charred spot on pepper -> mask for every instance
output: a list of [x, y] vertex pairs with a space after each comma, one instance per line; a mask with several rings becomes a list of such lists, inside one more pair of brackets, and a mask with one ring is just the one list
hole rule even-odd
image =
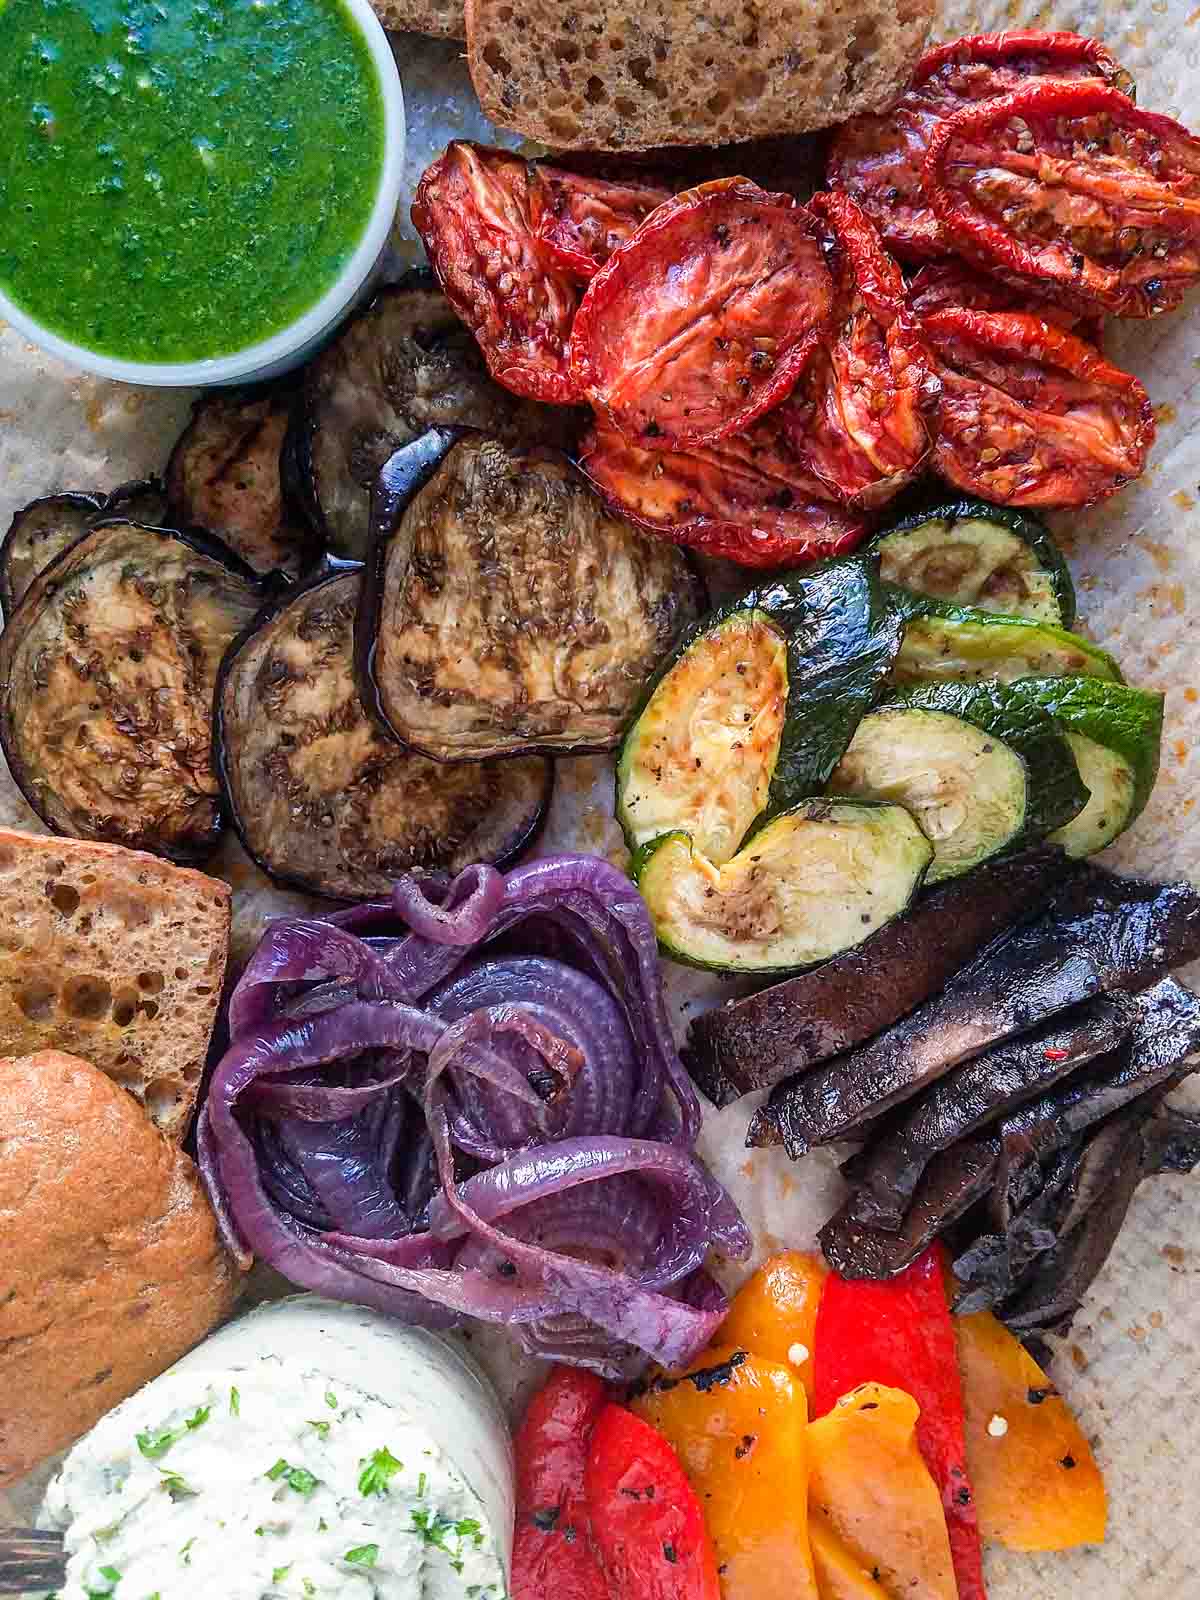
[[1056, 1397], [1059, 1393], [1054, 1385], [1044, 1387], [1032, 1387], [1028, 1389], [1026, 1399], [1031, 1406], [1038, 1406], [1042, 1404], [1049, 1398]]
[[751, 1434], [744, 1434], [735, 1448], [734, 1455], [737, 1460], [744, 1460], [752, 1452], [757, 1441], [756, 1436]]
[[555, 1530], [561, 1515], [561, 1509], [558, 1505], [533, 1510], [530, 1519], [533, 1525], [543, 1532], [550, 1533]]
[[678, 1556], [673, 1544], [666, 1542], [662, 1546], [664, 1559], [671, 1564], [676, 1564], [678, 1560]]
[[1066, 1470], [1072, 1470], [1076, 1467], [1077, 1463], [1075, 1459], [1072, 1455], [1068, 1454], [1061, 1458], [1060, 1464]]

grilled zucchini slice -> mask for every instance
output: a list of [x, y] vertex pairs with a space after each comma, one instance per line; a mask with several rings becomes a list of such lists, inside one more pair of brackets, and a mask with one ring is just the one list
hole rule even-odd
[[101, 521], [117, 518], [153, 526], [161, 526], [167, 513], [163, 485], [155, 478], [124, 484], [107, 495], [67, 492], [39, 498], [15, 513], [0, 549], [0, 604], [6, 618], [10, 617], [31, 583], [54, 559]]
[[1008, 744], [960, 717], [938, 710], [895, 705], [875, 711], [863, 719], [831, 780], [832, 793], [900, 803], [915, 816], [934, 848], [926, 880], [931, 884], [960, 874], [1011, 845], [1025, 831], [1029, 784], [1025, 762]]
[[1092, 676], [1118, 683], [1123, 682], [1119, 666], [1109, 654], [1077, 634], [1033, 620], [937, 602], [889, 586], [888, 596], [905, 622], [903, 641], [891, 675], [894, 685], [951, 680], [993, 680], [1007, 683], [1026, 676]]
[[248, 854], [275, 880], [311, 893], [347, 900], [386, 896], [395, 878], [416, 868], [457, 871], [476, 861], [506, 866], [533, 842], [544, 818], [552, 787], [552, 765], [542, 757], [455, 765], [436, 763], [402, 749], [380, 732], [359, 701], [353, 673], [353, 631], [362, 579], [358, 570], [326, 572], [268, 606], [227, 652], [215, 700], [217, 769], [227, 810]]
[[258, 610], [262, 595], [252, 573], [222, 551], [195, 538], [126, 522], [108, 522], [85, 534], [34, 580], [0, 637], [0, 740], [14, 777], [32, 807], [51, 830], [76, 837], [114, 842], [184, 861], [203, 858], [215, 844], [221, 824], [211, 745], [212, 705], [218, 669], [226, 648]]
[[1102, 850], [1129, 826], [1134, 817], [1134, 801], [1137, 780], [1133, 764], [1118, 751], [1107, 747], [1081, 734], [1068, 732], [1066, 736], [1082, 778], [1090, 792], [1089, 804], [1068, 824], [1050, 835], [1051, 841], [1058, 844], [1072, 857], [1084, 857]]
[[778, 973], [811, 966], [861, 942], [910, 903], [932, 859], [934, 849], [908, 810], [899, 805], [815, 798], [768, 821], [733, 858], [720, 866], [709, 861], [678, 831], [648, 845], [634, 864], [638, 882], [665, 954], [687, 964], [732, 973]]
[[[395, 738], [417, 752], [442, 761], [611, 749], [616, 745], [649, 677], [704, 608], [704, 590], [682, 552], [609, 514], [564, 457], [546, 450], [524, 453], [473, 433], [453, 442], [449, 430], [434, 430], [450, 447], [430, 477], [425, 438], [394, 454], [381, 475], [372, 559], [358, 619], [360, 692]], [[414, 492], [402, 509], [386, 487], [413, 456], [421, 459]]]
[[872, 546], [880, 553], [882, 579], [917, 593], [951, 602], [1070, 629], [1076, 617], [1076, 597], [1069, 571], [1044, 522], [1036, 515], [971, 499], [944, 502], [907, 518], [876, 536]]

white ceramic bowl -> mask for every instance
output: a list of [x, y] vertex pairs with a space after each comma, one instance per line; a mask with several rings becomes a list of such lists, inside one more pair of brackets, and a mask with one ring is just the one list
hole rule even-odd
[[229, 355], [207, 360], [171, 363], [145, 363], [113, 359], [67, 340], [40, 325], [0, 290], [0, 316], [32, 342], [70, 365], [99, 376], [138, 386], [175, 387], [215, 386], [263, 380], [283, 373], [299, 365], [325, 340], [364, 290], [385, 248], [397, 208], [402, 183], [406, 133], [403, 93], [399, 73], [385, 32], [367, 0], [344, 0], [346, 9], [368, 46], [382, 97], [384, 116], [384, 158], [375, 204], [361, 240], [336, 281], [311, 308], [280, 333]]

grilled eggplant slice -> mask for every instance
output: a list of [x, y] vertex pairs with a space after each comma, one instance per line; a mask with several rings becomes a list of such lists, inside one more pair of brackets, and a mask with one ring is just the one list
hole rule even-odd
[[904, 639], [891, 678], [899, 686], [929, 682], [991, 680], [1006, 683], [1029, 676], [1096, 677], [1119, 684], [1123, 681], [1119, 666], [1109, 654], [1075, 633], [1024, 618], [955, 606], [913, 595], [893, 586], [886, 586], [889, 600], [905, 619]]
[[650, 843], [635, 861], [635, 874], [664, 952], [688, 964], [735, 973], [786, 971], [812, 965], [863, 941], [874, 927], [901, 913], [915, 895], [933, 851], [912, 816], [902, 806], [820, 799], [808, 801], [770, 821], [730, 860], [718, 868], [695, 850], [687, 834], [674, 833]]
[[240, 392], [215, 391], [196, 400], [190, 421], [174, 447], [165, 476], [173, 527], [200, 527], [221, 540], [257, 574], [281, 571], [294, 580], [312, 565], [320, 553], [319, 541], [285, 506], [279, 462], [294, 398], [289, 388]]
[[155, 478], [123, 484], [107, 496], [70, 492], [52, 495], [34, 501], [15, 514], [0, 548], [0, 600], [5, 618], [9, 618], [35, 577], [54, 559], [99, 522], [117, 517], [154, 526], [162, 525], [166, 512], [163, 485]]
[[864, 1045], [776, 1090], [750, 1135], [755, 1144], [771, 1142], [771, 1124], [794, 1159], [819, 1144], [857, 1137], [861, 1128], [991, 1046], [1101, 992], [1136, 992], [1162, 971], [1200, 955], [1200, 894], [1190, 884], [1150, 884], [1089, 868], [1078, 868], [1044, 916], [999, 938], [964, 969], [935, 997], [894, 1027]]
[[986, 944], [1016, 922], [1036, 916], [1068, 869], [1063, 852], [1045, 846], [981, 866], [966, 880], [954, 880], [942, 886], [859, 945], [812, 971], [703, 1014], [692, 1023], [686, 1060], [693, 1077], [713, 1102], [723, 1107], [742, 1094], [766, 1088], [858, 1044], [886, 1028], [934, 994]]
[[383, 289], [369, 308], [344, 327], [336, 340], [310, 364], [287, 450], [305, 508], [320, 539], [342, 557], [363, 559], [367, 553], [371, 489], [384, 462], [398, 449], [434, 426], [460, 425], [479, 429], [513, 446], [571, 448], [580, 430], [581, 414], [573, 409], [539, 404], [510, 393], [490, 379], [475, 340], [427, 273], [413, 273], [396, 285]]
[[544, 818], [552, 785], [552, 767], [544, 758], [451, 765], [433, 762], [401, 749], [380, 732], [358, 699], [353, 670], [353, 634], [362, 578], [358, 570], [323, 573], [299, 590], [291, 590], [254, 620], [249, 631], [231, 647], [223, 664], [216, 697], [217, 768], [226, 807], [248, 853], [273, 879], [308, 892], [348, 900], [386, 896], [395, 878], [419, 867], [458, 871], [477, 860], [504, 866], [531, 844]]
[[1068, 567], [1042, 519], [1034, 514], [970, 498], [941, 503], [908, 517], [876, 536], [872, 546], [880, 552], [882, 578], [920, 595], [1070, 629], [1076, 618], [1076, 598]]
[[[384, 495], [357, 629], [362, 695], [394, 737], [413, 750], [440, 761], [614, 748], [645, 683], [680, 634], [704, 609], [703, 589], [681, 552], [610, 515], [562, 455], [546, 451], [519, 453], [492, 439], [476, 435], [461, 438], [397, 517]], [[394, 458], [402, 465], [411, 451], [424, 456], [420, 439]]]
[[0, 638], [0, 737], [15, 781], [50, 830], [72, 836], [114, 842], [184, 861], [203, 858], [216, 842], [221, 822], [211, 746], [212, 698], [221, 657], [261, 604], [259, 588], [249, 570], [196, 538], [119, 521], [102, 524], [77, 541], [32, 583]]

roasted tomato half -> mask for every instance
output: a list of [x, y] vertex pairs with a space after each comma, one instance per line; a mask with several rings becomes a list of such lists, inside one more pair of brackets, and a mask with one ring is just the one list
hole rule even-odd
[[794, 385], [832, 313], [832, 281], [823, 260], [815, 217], [786, 196], [771, 194], [744, 178], [705, 183], [662, 204], [611, 257], [587, 288], [571, 337], [571, 366], [577, 385], [604, 420], [634, 442], [668, 450], [713, 444], [741, 430], [780, 401]]
[[619, 182], [577, 174], [546, 163], [535, 163], [529, 169], [529, 190], [533, 232], [556, 267], [584, 282], [592, 279], [618, 247], [623, 245], [651, 212], [673, 196], [674, 190], [664, 185], [634, 182]]
[[941, 122], [971, 104], [1006, 94], [1037, 78], [1090, 79], [1131, 93], [1131, 80], [1101, 43], [1073, 33], [1029, 30], [967, 37], [927, 52], [917, 67], [912, 86], [888, 114], [854, 117], [841, 128], [831, 145], [827, 178], [830, 187], [848, 193], [868, 212], [889, 248], [906, 259], [926, 259], [948, 253], [950, 248], [922, 192], [921, 173], [930, 138]]
[[856, 203], [843, 194], [816, 195], [812, 206], [831, 231], [830, 254], [835, 284], [835, 318], [791, 395], [778, 410], [795, 454], [834, 497], [857, 507], [880, 507], [901, 491], [919, 471], [931, 446], [925, 419], [936, 403], [938, 387], [929, 355], [907, 303], [901, 272], [883, 250], [876, 229]]
[[493, 378], [515, 393], [545, 402], [569, 404], [578, 398], [568, 369], [567, 345], [580, 294], [572, 278], [552, 266], [532, 232], [527, 163], [503, 150], [456, 141], [423, 173], [412, 207], [412, 218], [449, 302], [476, 337]]
[[654, 453], [633, 445], [616, 430], [601, 424], [584, 444], [580, 465], [613, 509], [646, 529], [702, 553], [755, 568], [794, 566], [851, 550], [869, 530], [863, 517], [831, 501], [825, 488], [795, 456], [774, 413], [735, 438], [686, 453]]
[[986, 311], [1024, 311], [1039, 316], [1045, 321], [1073, 333], [1100, 348], [1103, 339], [1104, 317], [1100, 312], [1086, 312], [1043, 299], [1026, 288], [1019, 288], [988, 275], [955, 258], [925, 265], [915, 274], [908, 286], [908, 300], [913, 313], [920, 318], [944, 309], [964, 309]]
[[1121, 92], [1092, 82], [1042, 82], [958, 114], [932, 135], [923, 174], [924, 190], [954, 248], [984, 267], [1074, 305], [1128, 317], [1151, 317], [1178, 305], [1185, 291], [1200, 279], [1200, 141], [1174, 120], [1140, 110]]
[[937, 361], [942, 385], [935, 456], [936, 469], [952, 484], [991, 501], [1011, 506], [1085, 506], [1112, 494], [1142, 472], [1155, 430], [1149, 398], [1138, 380], [1107, 362], [1093, 347], [1061, 329], [1028, 314], [946, 310], [923, 318], [923, 330]]

